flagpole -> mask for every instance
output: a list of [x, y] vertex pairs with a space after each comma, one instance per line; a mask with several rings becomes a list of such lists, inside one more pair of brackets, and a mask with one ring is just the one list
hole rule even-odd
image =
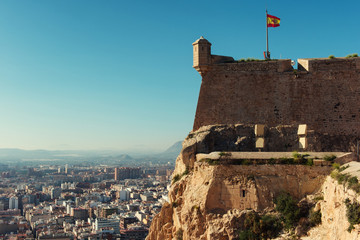
[[270, 59], [269, 49], [268, 38], [268, 26], [267, 21], [268, 21], [267, 17], [268, 13], [267, 15], [267, 8], [266, 10], [266, 59]]

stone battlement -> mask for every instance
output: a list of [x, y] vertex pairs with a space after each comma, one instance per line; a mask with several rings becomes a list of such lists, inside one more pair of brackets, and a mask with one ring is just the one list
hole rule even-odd
[[282, 59], [284, 60], [264, 61], [255, 61], [243, 62], [239, 61], [235, 62], [236, 61], [230, 62], [220, 62], [212, 63], [211, 68], [212, 69], [214, 69], [224, 67], [229, 71], [263, 71], [280, 72], [284, 72], [288, 71], [292, 72], [293, 70], [290, 59]]
[[[291, 64], [291, 59], [283, 59], [264, 61], [266, 60], [248, 61], [235, 61], [233, 57], [217, 55], [211, 54], [211, 43], [202, 37], [193, 43], [193, 66], [202, 76], [209, 70], [217, 67], [226, 65], [228, 70], [241, 71], [273, 71], [282, 72], [293, 71], [294, 69]], [[360, 57], [353, 57], [351, 58], [316, 58], [298, 59], [298, 69], [296, 70], [309, 72], [322, 71], [331, 71], [360, 70]]]
[[[239, 71], [263, 71], [286, 72], [291, 72], [295, 70], [311, 72], [322, 71], [343, 71], [347, 70], [351, 71], [356, 70], [360, 70], [360, 57], [350, 58], [336, 58], [332, 59], [326, 58], [301, 59], [297, 59], [298, 63], [298, 68], [294, 69], [292, 65], [290, 59], [281, 59], [265, 61], [266, 60], [246, 61], [236, 61], [231, 57], [216, 55], [211, 55], [211, 64], [206, 65], [206, 69], [211, 69], [226, 65], [228, 70]], [[194, 66], [194, 68], [198, 68], [201, 74], [201, 66]]]
[[[193, 43], [194, 53], [193, 67], [202, 75], [202, 81], [193, 129], [196, 130], [203, 126], [221, 124], [264, 124], [269, 127], [275, 127], [281, 125], [288, 125], [297, 126], [304, 123], [314, 132], [323, 136], [328, 136], [332, 139], [338, 139], [334, 144], [335, 148], [341, 151], [349, 151], [342, 146], [355, 145], [348, 140], [360, 139], [360, 58], [308, 59], [298, 59], [298, 70], [292, 69], [291, 60], [253, 61], [246, 62], [234, 61], [233, 58], [211, 54], [211, 43], [203, 38]], [[320, 140], [317, 149], [321, 151], [321, 144]]]

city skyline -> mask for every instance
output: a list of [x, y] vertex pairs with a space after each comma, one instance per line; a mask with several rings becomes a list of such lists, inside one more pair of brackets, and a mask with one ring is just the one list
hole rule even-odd
[[1, 92], [0, 101], [2, 108], [0, 131], [0, 148], [67, 150], [141, 150], [162, 151], [185, 137], [192, 128], [201, 81], [201, 77], [192, 67], [192, 43], [202, 35], [211, 42], [213, 54], [231, 56], [236, 59], [247, 58], [262, 58], [265, 47], [265, 10], [281, 19], [280, 27], [269, 30], [270, 51], [273, 58], [288, 58], [292, 59], [335, 56], [342, 57], [359, 51], [356, 10], [360, 3], [354, 1], [329, 3], [322, 0], [315, 2], [306, 1], [294, 8], [284, 1], [260, 1], [253, 3], [242, 1], [229, 1], [225, 4], [220, 2], [199, 1], [195, 3], [189, 1], [177, 2], [159, 1], [155, 2], [89, 1], [1, 1], [0, 6], [0, 65]]

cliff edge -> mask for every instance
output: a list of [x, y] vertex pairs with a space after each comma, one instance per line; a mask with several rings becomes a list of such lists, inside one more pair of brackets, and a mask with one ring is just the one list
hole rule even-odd
[[[282, 153], [274, 153], [274, 158], [267, 156], [266, 159], [259, 157], [251, 158], [251, 156], [262, 156], [256, 152], [249, 152], [245, 154], [246, 158], [238, 157], [234, 152], [246, 149], [252, 138], [248, 132], [254, 126], [250, 125], [219, 125], [203, 127], [197, 131], [190, 133], [183, 143], [183, 148], [176, 162], [176, 166], [173, 176], [173, 181], [169, 193], [169, 203], [164, 204], [161, 211], [153, 220], [147, 240], [159, 239], [238, 239], [239, 227], [244, 223], [247, 212], [253, 210], [260, 213], [271, 212], [274, 208], [273, 199], [282, 192], [287, 192], [298, 201], [320, 190], [325, 180], [332, 170], [331, 164], [321, 160], [311, 160], [319, 162], [311, 165], [289, 157], [279, 158]], [[219, 156], [214, 158], [214, 154]]]

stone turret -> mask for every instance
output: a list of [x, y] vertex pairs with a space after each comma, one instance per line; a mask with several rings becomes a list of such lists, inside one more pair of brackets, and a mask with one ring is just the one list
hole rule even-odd
[[211, 63], [211, 43], [203, 37], [199, 37], [201, 38], [199, 39], [192, 44], [193, 46], [193, 66], [202, 76], [207, 70]]

